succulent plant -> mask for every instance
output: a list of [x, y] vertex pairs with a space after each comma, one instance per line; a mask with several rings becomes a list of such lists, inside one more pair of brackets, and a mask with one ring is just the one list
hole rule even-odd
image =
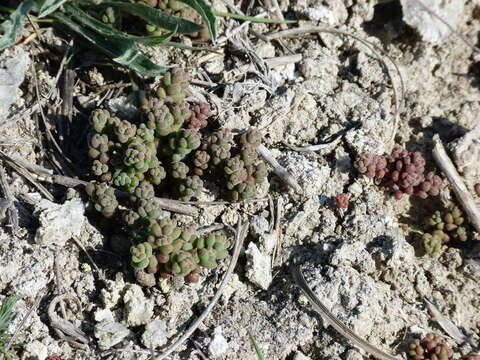
[[165, 169], [160, 165], [158, 163], [157, 166], [150, 168], [149, 169], [147, 173], [147, 177], [150, 182], [154, 185], [160, 185], [163, 179], [165, 179], [166, 175]]
[[188, 201], [194, 198], [198, 198], [199, 195], [203, 186], [203, 181], [196, 175], [187, 177], [178, 187], [179, 195], [179, 199], [183, 201]]
[[184, 251], [180, 251], [172, 256], [171, 255], [170, 261], [166, 265], [166, 270], [176, 276], [182, 276], [182, 277], [186, 276], [197, 268], [197, 262], [194, 255], [190, 252]]
[[437, 334], [428, 333], [421, 341], [417, 339], [412, 342], [409, 346], [409, 350], [408, 355], [414, 360], [448, 360], [453, 355], [453, 351], [445, 344]]
[[424, 199], [429, 195], [434, 196], [438, 195], [442, 184], [441, 178], [432, 172], [424, 174], [425, 160], [419, 152], [411, 153], [399, 146], [396, 146], [390, 155], [382, 156], [367, 154], [362, 154], [355, 160], [354, 165], [357, 170], [368, 177], [375, 178], [375, 183], [389, 187], [394, 193], [394, 198], [400, 200], [404, 194], [414, 194]]
[[118, 203], [114, 193], [114, 189], [106, 185], [106, 183], [102, 183], [97, 185], [90, 183], [86, 187], [86, 191], [94, 203], [95, 209], [107, 218], [111, 217], [115, 212], [118, 206]]
[[224, 171], [227, 177], [227, 182], [226, 186], [228, 190], [234, 190], [236, 186], [242, 183], [246, 182], [248, 174], [244, 166], [243, 160], [241, 160], [240, 156], [235, 156], [235, 157], [228, 159], [225, 164]]
[[186, 128], [190, 129], [192, 128], [201, 129], [206, 127], [208, 123], [207, 120], [211, 115], [211, 109], [209, 104], [204, 102], [200, 102], [200, 103], [196, 105], [191, 108], [191, 114], [190, 118], [186, 122]]
[[436, 210], [432, 216], [425, 221], [425, 230], [426, 232], [423, 236], [424, 245], [427, 252], [431, 255], [435, 254], [440, 249], [440, 245], [452, 240], [457, 240], [464, 241], [468, 240], [469, 234], [466, 223], [464, 224], [465, 220], [461, 211], [456, 205], [451, 205], [447, 211], [443, 212]]
[[[221, 184], [233, 200], [249, 199], [256, 196], [257, 186], [264, 181], [267, 175], [267, 167], [255, 150], [261, 141], [261, 134], [254, 129], [234, 138], [230, 130], [225, 129], [205, 134], [206, 130], [199, 130], [206, 126], [211, 113], [208, 103], [200, 103], [191, 107], [184, 99], [189, 77], [181, 70], [175, 69], [165, 74], [153, 96], [147, 95], [141, 99], [140, 109], [132, 120], [122, 120], [105, 110], [96, 110], [91, 114], [90, 123], [94, 132], [89, 138], [89, 155], [92, 161], [91, 173], [101, 181], [100, 185], [88, 184], [87, 190], [96, 209], [106, 217], [119, 215], [115, 226], [128, 235], [131, 245], [132, 265], [138, 274], [157, 273], [162, 276], [184, 276], [187, 281], [198, 282], [200, 267], [213, 268], [218, 260], [227, 256], [228, 240], [220, 233], [213, 234], [205, 238], [198, 238], [193, 228], [181, 229], [177, 222], [164, 214], [155, 195], [170, 196], [185, 201], [198, 197], [203, 188], [203, 177]], [[175, 0], [141, 0], [146, 3], [172, 9], [178, 5]], [[129, 192], [130, 197], [122, 197], [121, 207], [115, 197], [114, 190], [111, 186]]]
[[250, 129], [241, 135], [240, 142], [244, 145], [250, 145], [254, 148], [255, 148], [261, 144], [262, 137], [259, 131], [255, 129]]
[[115, 186], [133, 193], [135, 189], [138, 185], [140, 181], [138, 175], [134, 170], [130, 169], [124, 171], [121, 169], [117, 169], [113, 175], [112, 181]]
[[201, 176], [208, 167], [208, 165], [210, 160], [210, 156], [206, 151], [200, 150], [195, 151], [195, 152], [193, 156], [193, 163], [195, 167], [193, 169], [193, 173], [198, 176]]
[[161, 209], [160, 205], [156, 199], [151, 198], [147, 200], [140, 200], [138, 208], [138, 216], [148, 221], [150, 225], [154, 224], [157, 220], [159, 220], [163, 213], [162, 209]]
[[193, 129], [181, 129], [181, 130], [173, 134], [169, 137], [167, 146], [163, 149], [166, 153], [171, 154], [171, 160], [174, 162], [178, 162], [184, 159], [187, 154], [199, 147], [201, 142], [199, 134], [197, 130]]
[[102, 133], [106, 126], [109, 118], [110, 118], [110, 114], [107, 110], [101, 109], [96, 109], [98, 110], [93, 111], [90, 117], [90, 123], [94, 130], [98, 133]]
[[432, 255], [432, 256], [436, 254], [440, 251], [445, 238], [445, 235], [442, 230], [436, 230], [432, 233], [427, 233], [423, 234], [422, 239], [425, 251], [430, 255]]
[[480, 354], [478, 353], [472, 353], [461, 357], [460, 360], [480, 360]]
[[144, 180], [139, 183], [139, 184], [135, 189], [131, 197], [132, 201], [145, 200], [149, 200], [154, 198], [155, 194], [155, 192], [153, 186], [150, 182]]
[[231, 133], [228, 129], [223, 129], [213, 133], [212, 135], [207, 138], [208, 147], [213, 165], [218, 165], [230, 157], [231, 144], [233, 137]]
[[181, 162], [176, 162], [172, 164], [170, 174], [171, 175], [173, 179], [181, 180], [182, 179], [186, 179], [187, 175], [189, 171], [189, 168], [185, 163]]
[[153, 254], [152, 247], [148, 242], [145, 242], [131, 247], [131, 264], [133, 268], [138, 269], [146, 269], [150, 273], [156, 273], [158, 266], [158, 262], [156, 258]]
[[163, 99], [169, 102], [179, 103], [183, 100], [185, 96], [184, 91], [189, 85], [188, 81], [189, 81], [188, 75], [180, 68], [174, 68], [172, 71], [165, 73], [160, 85], [156, 91], [158, 98]]
[[102, 135], [98, 133], [93, 135], [90, 139], [89, 144], [89, 156], [93, 159], [97, 159], [103, 163], [107, 163], [109, 159], [108, 152], [112, 145], [107, 135]]

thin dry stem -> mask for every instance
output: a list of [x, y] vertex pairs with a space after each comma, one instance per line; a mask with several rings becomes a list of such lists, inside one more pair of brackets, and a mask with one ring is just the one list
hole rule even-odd
[[189, 328], [180, 339], [170, 346], [160, 355], [155, 360], [160, 360], [164, 359], [179, 347], [183, 342], [187, 340], [209, 314], [222, 294], [228, 282], [237, 262], [243, 242], [248, 232], [248, 221], [244, 225], [240, 218], [237, 224], [237, 229], [235, 242], [235, 246], [229, 266], [217, 291], [207, 307], [199, 317]]
[[256, 149], [259, 154], [271, 165], [275, 174], [281, 178], [284, 182], [290, 186], [299, 194], [303, 193], [302, 189], [293, 177], [293, 176], [289, 174], [287, 170], [279, 164], [275, 158], [274, 159], [269, 150], [261, 143]]
[[381, 360], [399, 360], [399, 359], [379, 349], [362, 339], [334, 316], [316, 296], [310, 288], [304, 278], [298, 265], [291, 263], [291, 272], [296, 284], [301, 289], [312, 305], [315, 311], [320, 314], [325, 321], [337, 330], [340, 334], [365, 351], [370, 354]]
[[[399, 118], [399, 114], [405, 95], [405, 90], [403, 78], [399, 69], [395, 61], [379, 47], [373, 43], [347, 32], [329, 27], [311, 26], [285, 30], [267, 35], [267, 39], [272, 40], [287, 37], [294, 37], [306, 33], [319, 32], [317, 33], [324, 32], [339, 35], [349, 36], [365, 45], [369, 50], [376, 55], [385, 68], [392, 84], [392, 88], [395, 101], [395, 108], [394, 123], [391, 136], [391, 141], [393, 142], [397, 130]], [[382, 57], [382, 55], [390, 60], [398, 74], [400, 80], [401, 90], [401, 99], [399, 99], [394, 81], [389, 69]]]
[[466, 213], [471, 223], [477, 232], [480, 232], [480, 213], [472, 196], [469, 192], [448, 155], [442, 143], [438, 134], [436, 134], [433, 138], [434, 147], [432, 151], [432, 154], [438, 166], [445, 174], [455, 194], [458, 201]]
[[14, 340], [22, 328], [24, 327], [27, 320], [31, 315], [38, 307], [40, 303], [41, 299], [43, 295], [43, 288], [38, 294], [33, 305], [26, 315], [23, 318], [19, 325], [15, 330], [12, 336], [7, 344], [4, 349], [4, 353], [7, 353], [9, 348], [14, 341]]
[[[15, 199], [12, 194], [9, 186], [4, 168], [0, 165], [0, 185], [6, 200], [6, 206], [7, 206], [6, 210], [8, 218], [9, 223], [12, 229], [13, 234], [17, 233], [19, 229], [19, 223], [18, 214], [15, 207], [14, 202]], [[2, 211], [3, 213], [3, 208]]]
[[445, 20], [434, 12], [432, 11], [420, 1], [418, 0], [412, 0], [415, 2], [419, 5], [429, 14], [440, 21], [441, 22], [446, 26], [447, 26], [450, 31], [459, 37], [462, 42], [463, 42], [474, 51], [478, 53], [480, 53], [480, 48], [479, 48], [474, 45], [462, 34], [455, 29]]

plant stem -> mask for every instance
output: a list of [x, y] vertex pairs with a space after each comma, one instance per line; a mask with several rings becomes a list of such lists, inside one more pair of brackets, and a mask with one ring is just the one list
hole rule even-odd
[[268, 19], [260, 18], [249, 16], [240, 15], [226, 12], [221, 12], [214, 10], [213, 11], [213, 12], [215, 16], [224, 17], [229, 17], [235, 19], [244, 20], [253, 22], [266, 23], [283, 24], [296, 23], [296, 21], [291, 20], [287, 20], [281, 21], [283, 20]]

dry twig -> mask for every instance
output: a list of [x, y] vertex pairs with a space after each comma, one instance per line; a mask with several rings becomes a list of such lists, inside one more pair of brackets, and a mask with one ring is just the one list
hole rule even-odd
[[73, 345], [84, 350], [88, 349], [88, 339], [85, 333], [76, 327], [68, 321], [62, 318], [57, 315], [55, 309], [57, 304], [69, 299], [74, 301], [78, 307], [78, 311], [81, 312], [81, 304], [77, 297], [70, 294], [62, 294], [56, 296], [51, 302], [48, 308], [48, 315], [51, 325], [56, 331], [58, 335], [72, 345]]
[[[348, 36], [364, 44], [379, 60], [384, 66], [391, 81], [395, 102], [395, 108], [394, 123], [391, 136], [391, 140], [393, 141], [395, 137], [399, 119], [399, 114], [405, 95], [405, 90], [403, 78], [397, 65], [393, 59], [380, 48], [373, 43], [353, 34], [344, 31], [329, 27], [315, 26], [307, 26], [305, 27], [295, 28], [281, 31], [267, 35], [268, 40], [273, 40], [288, 37], [295, 37], [302, 34], [316, 32], [321, 33], [319, 32], [331, 33], [331, 34]], [[389, 69], [382, 57], [382, 55], [387, 58], [393, 65], [399, 76], [401, 88], [401, 99], [399, 99], [394, 81]]]
[[[6, 200], [6, 205], [5, 203], [9, 223], [12, 229], [13, 234], [16, 234], [19, 228], [19, 223], [18, 214], [15, 207], [14, 202], [15, 199], [12, 194], [9, 186], [4, 168], [0, 165], [0, 184], [1, 188]], [[2, 213], [4, 210], [2, 208]]]
[[476, 231], [480, 233], [480, 213], [472, 196], [469, 192], [448, 155], [442, 143], [438, 134], [433, 137], [434, 148], [433, 146], [432, 154], [438, 166], [445, 174], [460, 204], [465, 211], [471, 223], [474, 227]]
[[323, 304], [316, 296], [310, 288], [304, 278], [298, 265], [292, 263], [290, 266], [292, 275], [297, 285], [301, 289], [312, 305], [315, 311], [320, 314], [325, 321], [337, 330], [340, 334], [365, 351], [370, 354], [381, 360], [397, 360], [399, 359], [379, 349], [362, 339], [335, 317]]
[[41, 290], [37, 296], [35, 300], [35, 302], [31, 308], [23, 318], [19, 325], [15, 330], [12, 336], [7, 344], [4, 349], [4, 353], [8, 353], [8, 350], [15, 338], [23, 327], [24, 327], [27, 320], [30, 316], [38, 307], [40, 303], [41, 299], [43, 295], [43, 290]]
[[293, 177], [293, 176], [289, 174], [287, 170], [279, 164], [277, 160], [273, 157], [268, 149], [261, 143], [256, 149], [259, 154], [272, 166], [274, 171], [285, 183], [294, 188], [295, 191], [299, 194], [303, 193], [302, 189]]

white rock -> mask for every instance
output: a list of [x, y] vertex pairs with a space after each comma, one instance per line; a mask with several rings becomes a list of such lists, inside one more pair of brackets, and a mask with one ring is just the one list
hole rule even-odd
[[137, 109], [134, 104], [134, 99], [133, 95], [128, 97], [122, 96], [116, 98], [112, 98], [108, 103], [109, 107], [113, 112], [117, 112], [121, 115], [129, 119], [131, 119], [135, 116]]
[[115, 281], [107, 280], [105, 288], [101, 290], [101, 298], [104, 305], [107, 309], [112, 308], [116, 306], [121, 297], [121, 293], [125, 286], [125, 282], [124, 282], [122, 273], [117, 273], [116, 276]]
[[265, 290], [267, 289], [272, 281], [271, 264], [271, 259], [268, 255], [261, 253], [257, 246], [251, 241], [245, 253], [247, 256], [247, 271], [246, 275], [249, 280], [253, 283]]
[[94, 317], [95, 321], [100, 322], [114, 322], [114, 317], [112, 312], [108, 309], [100, 309], [95, 312]]
[[75, 236], [79, 236], [84, 222], [84, 205], [80, 199], [76, 198], [65, 202], [62, 206], [44, 199], [37, 204], [35, 208], [35, 212], [39, 217], [40, 226], [37, 231], [35, 239], [36, 243], [44, 245], [56, 245], [63, 246], [70, 239]]
[[25, 346], [25, 350], [23, 354], [23, 358], [28, 359], [32, 359], [44, 360], [48, 355], [48, 350], [46, 345], [41, 342], [37, 340], [33, 340], [35, 341], [29, 343]]
[[[448, 27], [435, 17], [430, 14], [415, 0], [401, 0], [403, 15], [403, 21], [417, 30], [420, 34], [423, 40], [429, 42], [437, 44], [441, 44], [443, 39], [451, 33]], [[425, 7], [448, 23], [455, 29], [464, 8], [464, 0], [449, 0], [445, 1], [433, 0], [421, 0]]]
[[3, 122], [7, 116], [9, 107], [14, 103], [21, 94], [19, 87], [24, 80], [26, 70], [28, 69], [30, 63], [30, 59], [27, 53], [23, 49], [23, 48], [19, 46], [11, 49], [4, 50], [0, 57], [0, 122]]
[[258, 238], [269, 230], [269, 223], [267, 219], [266, 219], [262, 216], [254, 215], [251, 220], [250, 225], [251, 232], [254, 237]]
[[222, 301], [227, 305], [228, 301], [234, 293], [240, 291], [240, 293], [245, 294], [247, 290], [247, 288], [245, 284], [240, 281], [237, 274], [232, 274], [232, 275], [222, 294]]
[[110, 348], [115, 345], [119, 343], [131, 333], [123, 324], [113, 321], [105, 320], [96, 325], [94, 331], [95, 335], [98, 340], [98, 344], [100, 349], [105, 350]]
[[306, 356], [301, 352], [300, 351], [296, 353], [294, 357], [294, 360], [311, 360], [311, 358], [307, 356]]
[[261, 236], [260, 239], [261, 248], [266, 254], [271, 255], [273, 251], [278, 240], [278, 235], [275, 233], [266, 233]]
[[307, 8], [299, 11], [302, 15], [306, 16], [309, 20], [320, 21], [329, 25], [335, 26], [344, 24], [348, 17], [348, 13], [343, 0], [327, 0], [322, 2], [316, 2], [314, 7]]
[[142, 336], [142, 341], [146, 348], [150, 349], [152, 348], [154, 349], [163, 345], [166, 344], [167, 340], [166, 325], [164, 321], [156, 319], [146, 325], [145, 330]]
[[154, 303], [149, 299], [147, 300], [140, 286], [135, 284], [129, 284], [125, 293], [124, 298], [125, 307], [124, 312], [124, 317], [126, 321], [128, 326], [135, 326], [147, 324], [153, 316], [153, 311]]
[[214, 336], [212, 340], [209, 345], [209, 351], [213, 358], [220, 358], [228, 349], [228, 343], [224, 336], [222, 335], [222, 331], [221, 326], [219, 326], [214, 329]]

